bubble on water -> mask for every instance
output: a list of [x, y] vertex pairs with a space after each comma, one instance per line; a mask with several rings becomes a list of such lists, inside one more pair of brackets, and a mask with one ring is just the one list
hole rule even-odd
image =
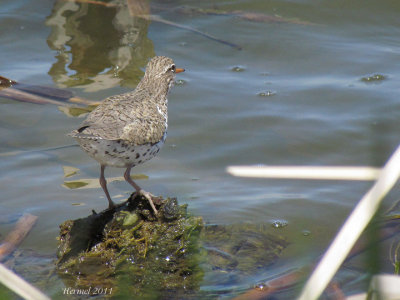
[[276, 219], [271, 221], [271, 226], [275, 228], [282, 228], [287, 226], [288, 225], [288, 221], [283, 219]]
[[112, 75], [114, 78], [118, 78], [119, 76], [120, 67], [119, 65], [115, 65], [113, 69], [112, 70]]
[[382, 81], [387, 79], [388, 78], [384, 75], [380, 74], [373, 74], [361, 78], [361, 81], [367, 83], [380, 83]]
[[245, 67], [238, 65], [239, 66], [235, 66], [231, 68], [231, 71], [236, 72], [241, 72], [245, 71]]
[[311, 231], [307, 230], [303, 230], [302, 233], [303, 236], [307, 236], [311, 235]]
[[276, 95], [276, 92], [274, 91], [266, 90], [268, 91], [263, 91], [258, 93], [257, 95], [260, 97], [267, 97]]
[[264, 283], [258, 283], [260, 284], [257, 284], [253, 287], [257, 290], [262, 291], [268, 288]]
[[181, 79], [179, 79], [175, 81], [175, 84], [179, 86], [187, 84], [186, 83], [186, 81]]

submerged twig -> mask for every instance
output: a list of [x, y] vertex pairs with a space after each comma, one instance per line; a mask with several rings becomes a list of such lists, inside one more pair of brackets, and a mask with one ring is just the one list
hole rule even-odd
[[251, 289], [240, 295], [234, 298], [233, 300], [238, 300], [253, 299], [251, 300], [264, 299], [268, 296], [276, 292], [281, 291], [287, 288], [296, 284], [305, 276], [306, 272], [305, 268], [301, 268], [303, 269], [298, 269], [278, 277], [257, 285], [255, 288]]
[[30, 214], [24, 214], [18, 221], [13, 231], [8, 234], [3, 242], [0, 246], [0, 262], [7, 256], [13, 252], [17, 246], [21, 243], [32, 228], [36, 222], [38, 217]]
[[38, 104], [53, 104], [66, 107], [70, 107], [73, 105], [71, 103], [75, 104], [92, 105], [98, 105], [100, 102], [91, 101], [86, 99], [74, 96], [72, 92], [62, 89], [50, 87], [31, 85], [23, 84], [7, 78], [0, 75], [0, 96], [14, 100], [31, 103]]
[[93, 0], [64, 0], [64, 1], [77, 3], [92, 4], [108, 7], [114, 7], [118, 5], [114, 3], [109, 3]]
[[345, 300], [346, 298], [346, 297], [343, 292], [338, 283], [339, 282], [333, 281], [335, 282], [331, 282], [329, 286], [327, 288], [327, 293], [331, 296], [330, 299], [341, 300]]
[[182, 14], [192, 15], [197, 14], [210, 15], [235, 17], [241, 19], [252, 22], [267, 23], [286, 23], [300, 25], [316, 25], [307, 21], [303, 21], [296, 18], [287, 18], [277, 15], [266, 14], [257, 12], [250, 12], [239, 10], [229, 11], [223, 10], [216, 8], [202, 8], [186, 6], [180, 6], [174, 10]]
[[37, 104], [54, 104], [64, 106], [70, 106], [69, 104], [62, 101], [60, 101], [41, 96], [26, 92], [10, 87], [11, 88], [7, 88], [0, 91], [0, 96], [14, 100], [20, 101], [23, 102], [27, 102]]
[[170, 21], [164, 19], [159, 16], [155, 15], [151, 15], [147, 16], [143, 16], [143, 17], [152, 21], [161, 23], [176, 27], [182, 29], [190, 31], [200, 35], [211, 40], [227, 45], [238, 50], [242, 50], [242, 47], [238, 45], [222, 39], [216, 37], [192, 27], [185, 25], [180, 24]]

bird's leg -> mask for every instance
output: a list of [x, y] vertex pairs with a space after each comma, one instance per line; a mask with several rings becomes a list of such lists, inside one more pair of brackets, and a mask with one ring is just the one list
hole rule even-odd
[[130, 176], [131, 166], [128, 166], [124, 174], [124, 177], [127, 182], [133, 186], [138, 194], [144, 196], [149, 202], [149, 203], [155, 214], [156, 216], [158, 213], [158, 212], [152, 200], [153, 196], [151, 193], [145, 191], [132, 180]]
[[105, 165], [101, 165], [101, 171], [99, 181], [102, 188], [104, 192], [105, 193], [109, 203], [109, 209], [113, 208], [115, 206], [113, 201], [112, 201], [109, 193], [107, 187], [107, 182], [104, 176]]

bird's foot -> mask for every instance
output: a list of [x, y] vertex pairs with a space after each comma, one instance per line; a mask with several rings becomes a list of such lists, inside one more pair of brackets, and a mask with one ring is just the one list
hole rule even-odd
[[155, 200], [158, 205], [158, 201], [156, 201], [160, 198], [153, 195], [149, 192], [146, 191], [142, 189], [140, 190], [139, 190], [138, 194], [144, 197], [148, 200], [150, 205], [154, 212], [155, 216], [159, 215], [158, 214], [158, 212], [154, 204], [153, 200]]
[[110, 203], [109, 204], [108, 209], [114, 209], [115, 208], [115, 204], [112, 200], [108, 202]]

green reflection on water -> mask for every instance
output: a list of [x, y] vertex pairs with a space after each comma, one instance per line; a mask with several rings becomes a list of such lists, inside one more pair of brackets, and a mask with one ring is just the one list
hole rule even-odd
[[154, 55], [153, 43], [147, 36], [149, 21], [132, 14], [131, 10], [140, 9], [145, 10], [148, 6], [147, 1], [137, 1], [133, 9], [124, 1], [113, 2], [114, 6], [95, 5], [87, 3], [77, 3], [62, 1], [56, 1], [52, 11], [45, 24], [51, 28], [51, 32], [48, 37], [47, 42], [50, 48], [57, 51], [56, 59], [48, 73], [58, 85], [66, 87], [72, 87], [85, 86], [87, 91], [96, 91], [118, 85], [131, 87], [136, 85], [143, 73], [141, 68], [145, 67], [148, 59]]

